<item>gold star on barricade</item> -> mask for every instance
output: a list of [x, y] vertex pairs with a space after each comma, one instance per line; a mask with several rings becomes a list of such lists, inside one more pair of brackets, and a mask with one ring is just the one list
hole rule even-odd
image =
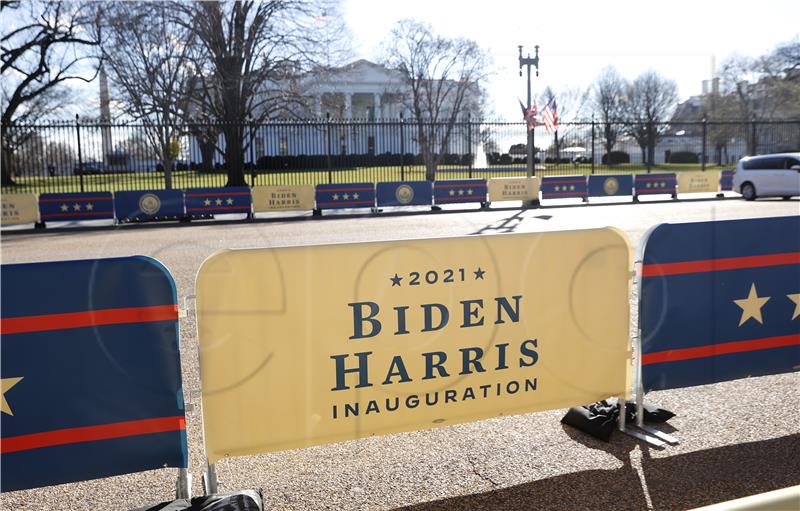
[[211, 200], [209, 199], [205, 199], [204, 201], [204, 205], [206, 206], [210, 206], [211, 204]]
[[69, 206], [65, 204], [62, 204], [60, 208], [62, 212], [65, 212], [69, 210]]
[[346, 194], [342, 194], [344, 195], [342, 196], [344, 200], [349, 200], [350, 197], [349, 194], [345, 193]]
[[573, 185], [570, 186], [570, 191], [574, 191], [575, 190], [575, 186]]
[[335, 201], [339, 200], [339, 195], [337, 194], [333, 194], [332, 197], [333, 200]]
[[752, 318], [762, 324], [763, 324], [761, 309], [770, 298], [771, 297], [758, 297], [755, 283], [752, 283], [748, 296], [744, 299], [733, 300], [736, 305], [742, 309], [742, 314], [738, 326], [742, 326], [746, 321]]
[[221, 198], [218, 198], [214, 201], [217, 206], [221, 206], [223, 202]]
[[449, 194], [450, 196], [454, 196], [455, 194], [455, 190], [451, 189], [450, 191], [449, 189]]
[[661, 187], [664, 188], [666, 187], [666, 182], [661, 182]]
[[554, 188], [554, 189], [556, 192], [560, 191], [560, 188], [557, 184]]
[[652, 187], [651, 182], [650, 184], [649, 182], [645, 184], [646, 188], [650, 188]]
[[468, 195], [472, 195], [473, 194], [473, 190], [472, 189], [468, 189], [467, 192]]
[[465, 195], [464, 194], [464, 190], [463, 189], [459, 189], [458, 191], [458, 195], [461, 196]]
[[92, 211], [93, 209], [93, 204], [91, 203], [87, 203], [86, 208], [87, 211]]
[[12, 378], [4, 378], [0, 379], [0, 412], [13, 416], [13, 413], [9, 404], [6, 399], [5, 394], [18, 383], [24, 378], [22, 377], [16, 377]]
[[75, 205], [74, 203], [73, 209], [76, 211], [80, 211], [81, 209], [81, 208], [80, 204], [76, 203]]
[[228, 198], [226, 201], [227, 205], [232, 205], [234, 204], [234, 200], [232, 198]]
[[358, 200], [359, 199], [359, 195], [358, 193], [354, 193], [352, 196], [352, 197], [354, 200]]
[[792, 316], [792, 320], [797, 319], [800, 315], [800, 293], [795, 294], [788, 294], [787, 297], [788, 298], [795, 303], [795, 308]]

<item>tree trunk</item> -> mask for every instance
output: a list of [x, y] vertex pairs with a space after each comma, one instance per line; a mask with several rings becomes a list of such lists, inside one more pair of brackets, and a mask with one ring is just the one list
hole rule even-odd
[[1, 180], [2, 186], [13, 186], [17, 184], [13, 179], [13, 153], [8, 144], [4, 144], [2, 151], [1, 171]]
[[197, 141], [201, 155], [201, 172], [213, 172], [214, 168], [215, 141], [210, 141], [205, 138], [199, 138]]
[[227, 187], [240, 186], [247, 186], [244, 175], [243, 134], [241, 125], [231, 123], [226, 125], [223, 130], [226, 145], [225, 150], [225, 159], [228, 179], [226, 185]]

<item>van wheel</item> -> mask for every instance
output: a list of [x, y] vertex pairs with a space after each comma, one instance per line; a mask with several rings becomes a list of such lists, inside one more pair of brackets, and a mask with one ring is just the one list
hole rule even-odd
[[756, 192], [755, 187], [749, 182], [742, 185], [741, 190], [742, 195], [745, 200], [750, 201], [754, 200], [756, 197]]

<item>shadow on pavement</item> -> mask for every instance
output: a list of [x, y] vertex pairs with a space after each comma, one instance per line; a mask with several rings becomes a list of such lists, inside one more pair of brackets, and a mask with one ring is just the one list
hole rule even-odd
[[[643, 452], [642, 467], [650, 499], [655, 510], [677, 510], [693, 508], [800, 484], [800, 434], [768, 440], [728, 446], [661, 458], [652, 458], [646, 447]], [[648, 510], [647, 499], [638, 473], [631, 463], [629, 452], [637, 445], [632, 439], [616, 437], [611, 444], [603, 444], [589, 439], [584, 441], [582, 433], [573, 433], [571, 437], [590, 448], [599, 448], [623, 461], [623, 468], [612, 470], [587, 470], [540, 480], [487, 492], [456, 497], [399, 508], [408, 511], [479, 510]]]

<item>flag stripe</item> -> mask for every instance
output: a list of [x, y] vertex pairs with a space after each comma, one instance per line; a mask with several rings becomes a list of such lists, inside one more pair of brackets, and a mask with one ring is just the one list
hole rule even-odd
[[0, 444], [0, 453], [7, 453], [74, 443], [104, 440], [181, 430], [185, 430], [185, 416], [173, 416], [121, 422], [75, 428], [71, 428], [3, 438]]
[[642, 273], [643, 277], [656, 277], [672, 275], [751, 268], [785, 265], [800, 264], [800, 252], [787, 253], [714, 259], [682, 262], [658, 264], [647, 264], [643, 266]]
[[245, 205], [220, 206], [195, 207], [187, 208], [187, 212], [217, 211], [222, 210], [250, 210], [250, 203]]
[[252, 193], [248, 191], [236, 192], [228, 192], [224, 191], [214, 192], [190, 193], [186, 193], [186, 197], [211, 197], [234, 196], [246, 196]]
[[178, 318], [178, 304], [98, 310], [55, 314], [4, 318], [0, 319], [0, 334], [14, 334], [78, 328], [103, 325], [151, 322], [169, 320], [174, 320]]
[[372, 191], [375, 189], [372, 187], [351, 187], [349, 188], [318, 188], [316, 193], [327, 193], [340, 192], [363, 191]]
[[375, 201], [368, 200], [363, 201], [337, 201], [323, 202], [319, 202], [319, 206], [342, 205], [373, 205]]
[[790, 335], [780, 336], [742, 341], [724, 343], [680, 349], [662, 351], [642, 354], [642, 364], [647, 365], [660, 363], [711, 357], [721, 355], [745, 352], [800, 345], [800, 334], [792, 334]]

